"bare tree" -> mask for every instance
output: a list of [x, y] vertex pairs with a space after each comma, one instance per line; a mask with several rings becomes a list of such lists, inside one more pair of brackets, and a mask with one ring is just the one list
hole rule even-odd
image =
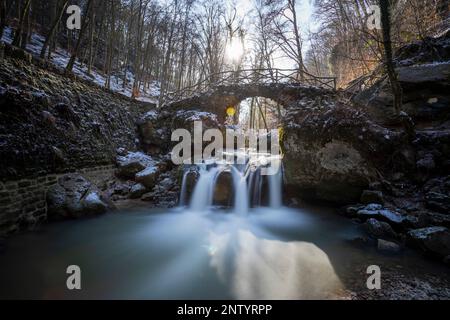
[[276, 76], [272, 70], [274, 65], [273, 58], [274, 55], [277, 50], [277, 46], [276, 42], [271, 36], [274, 32], [271, 21], [270, 13], [268, 9], [265, 4], [265, 0], [255, 0], [256, 22], [256, 32], [253, 39], [257, 52], [255, 52], [255, 56], [260, 56], [261, 63], [260, 65], [261, 67], [269, 69], [272, 79], [276, 81]]
[[86, 11], [84, 16], [80, 32], [79, 33], [77, 42], [73, 51], [70, 59], [66, 67], [66, 71], [71, 72], [72, 72], [77, 56], [78, 56], [82, 40], [87, 29], [88, 25], [90, 21], [89, 16], [94, 0], [88, 0]]
[[21, 12], [18, 26], [16, 30], [12, 44], [12, 45], [20, 47], [25, 47], [27, 35], [26, 32], [26, 27], [25, 25], [29, 16], [30, 8], [32, 0], [26, 0]]
[[168, 84], [169, 68], [170, 60], [172, 55], [173, 47], [173, 40], [175, 29], [175, 25], [177, 20], [178, 14], [178, 0], [174, 0], [173, 7], [173, 15], [170, 27], [169, 34], [167, 41], [167, 46], [164, 58], [162, 75], [161, 80], [161, 86], [160, 103], [162, 98], [165, 94], [168, 89]]
[[402, 89], [399, 83], [393, 60], [393, 53], [391, 35], [391, 15], [390, 0], [379, 0], [380, 7], [381, 11], [381, 19], [383, 31], [383, 43], [384, 47], [385, 57], [384, 61], [394, 97], [394, 107], [397, 114], [401, 114], [400, 113], [402, 106]]
[[302, 48], [303, 50], [303, 42], [297, 16], [297, 0], [286, 0], [286, 2], [283, 6], [274, 9], [273, 16], [273, 21], [275, 28], [274, 36], [279, 40], [279, 45], [283, 52], [296, 63], [300, 78], [303, 79], [306, 68], [304, 64]]
[[8, 6], [8, 1], [6, 0], [1, 0], [0, 3], [0, 39], [3, 37], [4, 31], [7, 25], [7, 21], [11, 10], [12, 8], [13, 1], [10, 1]]
[[116, 31], [116, 2], [115, 0], [111, 0], [110, 3], [111, 10], [110, 21], [110, 28], [108, 45], [107, 49], [107, 53], [105, 61], [105, 72], [106, 76], [105, 87], [109, 89], [111, 88], [111, 80], [112, 66], [112, 62], [114, 54], [114, 42]]
[[[57, 15], [54, 20], [41, 50], [40, 56], [43, 60], [45, 57], [46, 52], [49, 46], [52, 41], [58, 26], [61, 20], [65, 10], [69, 1], [70, 0], [63, 0]], [[54, 6], [58, 7], [59, 1], [58, 0]]]

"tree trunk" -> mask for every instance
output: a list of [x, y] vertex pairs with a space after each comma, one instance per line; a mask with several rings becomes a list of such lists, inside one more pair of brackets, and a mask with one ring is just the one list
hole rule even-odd
[[30, 7], [27, 12], [26, 18], [25, 27], [23, 30], [22, 34], [20, 47], [24, 50], [26, 49], [27, 44], [31, 39], [32, 28], [31, 27], [31, 13], [33, 4], [31, 1], [30, 6]]
[[25, 4], [20, 14], [20, 17], [18, 26], [16, 30], [12, 44], [14, 46], [20, 47], [22, 43], [23, 32], [28, 15], [32, 0], [26, 0]]
[[96, 17], [95, 10], [91, 10], [91, 19], [90, 28], [89, 43], [89, 47], [88, 66], [88, 71], [87, 71], [89, 75], [92, 73], [93, 55], [94, 45], [94, 39], [95, 19]]
[[92, 6], [93, 0], [89, 0], [87, 6], [87, 7], [79, 35], [78, 39], [73, 52], [66, 68], [67, 73], [68, 72], [72, 72], [76, 59], [78, 55], [82, 40], [85, 32], [90, 21], [88, 17]]
[[111, 17], [110, 36], [109, 40], [105, 71], [107, 76], [106, 75], [105, 87], [109, 89], [110, 89], [111, 85], [111, 72], [112, 62], [114, 51], [114, 39], [115, 31], [116, 15], [115, 11], [116, 9], [114, 0], [112, 0], [111, 3]]
[[381, 17], [383, 37], [383, 41], [385, 58], [385, 64], [391, 87], [394, 97], [394, 108], [397, 114], [400, 114], [401, 109], [402, 105], [402, 89], [398, 81], [398, 77], [395, 68], [393, 60], [393, 53], [391, 35], [391, 19], [390, 15], [391, 11], [389, 0], [380, 0]]
[[49, 47], [52, 41], [56, 31], [64, 13], [66, 7], [69, 1], [70, 0], [64, 0], [62, 5], [59, 11], [59, 13], [55, 18], [50, 29], [46, 39], [41, 50], [40, 56], [43, 60], [45, 57], [46, 51]]
[[7, 1], [8, 0], [1, 0], [0, 5], [0, 39], [3, 37], [4, 31], [6, 27], [6, 22], [8, 14]]
[[305, 68], [303, 60], [302, 49], [302, 42], [299, 30], [298, 29], [297, 15], [296, 8], [296, 0], [290, 0], [289, 2], [292, 7], [291, 8], [292, 13], [293, 17], [293, 27], [297, 53], [296, 51], [297, 56], [298, 70], [300, 74], [300, 79], [304, 81], [304, 74]]
[[174, 9], [174, 14], [170, 32], [168, 40], [167, 49], [165, 55], [161, 80], [161, 89], [159, 103], [161, 104], [163, 100], [164, 96], [167, 92], [168, 86], [168, 80], [169, 66], [171, 58], [172, 52], [172, 42], [175, 29], [175, 25], [177, 16], [178, 0], [175, 0]]
[[385, 55], [385, 62], [386, 68], [394, 98], [394, 109], [401, 122], [410, 141], [415, 137], [415, 133], [414, 124], [411, 118], [406, 113], [402, 111], [402, 97], [403, 95], [402, 88], [398, 80], [398, 76], [396, 72], [393, 60], [393, 52], [391, 36], [391, 9], [389, 0], [379, 0], [380, 3], [383, 38], [383, 42]]

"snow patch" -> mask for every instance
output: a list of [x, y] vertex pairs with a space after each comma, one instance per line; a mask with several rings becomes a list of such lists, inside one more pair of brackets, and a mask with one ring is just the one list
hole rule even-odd
[[[124, 84], [124, 75], [111, 75], [110, 87], [111, 91], [116, 92], [128, 97], [132, 97], [133, 85], [135, 77], [133, 73], [127, 71], [125, 75], [126, 80]], [[106, 81], [106, 76], [99, 70], [92, 68], [91, 74], [88, 73], [88, 67], [77, 59], [73, 69], [73, 73], [80, 78], [86, 80], [90, 81], [102, 87], [105, 87]], [[141, 88], [140, 96], [136, 100], [153, 104], [157, 104], [160, 94], [160, 83], [157, 81], [151, 81], [148, 88], [143, 89]], [[52, 54], [50, 61], [58, 68], [65, 69], [70, 59], [70, 53], [58, 46]], [[45, 38], [39, 34], [33, 33], [31, 39], [26, 48], [32, 55], [39, 57], [42, 49]], [[5, 27], [4, 34], [1, 40], [10, 45], [13, 41], [13, 29], [10, 27]]]
[[176, 117], [183, 118], [185, 118], [187, 122], [188, 121], [201, 121], [206, 118], [208, 118], [212, 120], [213, 121], [218, 121], [217, 116], [218, 115], [209, 112], [197, 111], [187, 111], [181, 110], [177, 112]]
[[153, 159], [153, 158], [141, 152], [131, 152], [124, 156], [118, 156], [116, 161], [120, 164], [118, 165], [124, 166], [131, 163], [140, 163], [142, 166], [147, 167], [151, 167], [155, 166], [156, 162]]
[[155, 166], [151, 166], [149, 167], [148, 167], [142, 171], [136, 174], [136, 178], [140, 178], [149, 176], [157, 173], [158, 172], [158, 168]]
[[143, 116], [144, 121], [145, 120], [157, 120], [158, 116], [158, 114], [156, 110], [153, 110], [148, 112]]

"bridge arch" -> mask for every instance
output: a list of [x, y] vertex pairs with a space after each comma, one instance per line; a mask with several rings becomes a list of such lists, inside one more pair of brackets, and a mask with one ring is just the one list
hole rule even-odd
[[272, 100], [281, 105], [286, 109], [295, 107], [297, 101], [305, 97], [314, 98], [335, 93], [335, 90], [311, 86], [306, 86], [299, 83], [269, 83], [267, 84], [243, 84], [220, 86], [213, 87], [203, 94], [199, 94], [174, 102], [168, 104], [163, 107], [169, 110], [178, 110], [182, 109], [204, 111], [213, 113], [217, 115], [220, 122], [224, 124], [226, 117], [226, 110], [231, 106], [236, 107], [243, 101], [249, 98], [253, 98], [260, 97]]
[[237, 125], [241, 128], [246, 129], [265, 129], [270, 130], [279, 128], [281, 124], [286, 111], [283, 105], [269, 98], [259, 97], [252, 97], [244, 100], [235, 107], [236, 116], [232, 117], [228, 117], [226, 122], [232, 122], [227, 124]]

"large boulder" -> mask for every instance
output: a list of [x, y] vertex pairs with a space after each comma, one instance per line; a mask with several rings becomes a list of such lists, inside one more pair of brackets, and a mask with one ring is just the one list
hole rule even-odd
[[357, 212], [356, 216], [362, 220], [367, 220], [372, 218], [383, 221], [395, 226], [400, 226], [405, 222], [405, 217], [399, 213], [382, 207], [381, 205], [371, 204], [362, 209]]
[[[403, 109], [416, 123], [433, 121], [436, 125], [444, 122], [450, 112], [450, 98], [447, 93], [450, 88], [450, 62], [445, 63], [420, 65], [397, 68], [399, 80], [403, 89]], [[394, 98], [388, 80], [386, 79], [357, 95], [355, 101], [364, 106], [373, 119], [385, 124], [392, 124], [399, 123], [399, 118], [396, 114], [393, 105]]]
[[167, 148], [169, 144], [171, 137], [170, 127], [162, 121], [158, 112], [154, 110], [148, 112], [142, 117], [138, 123], [138, 129], [141, 143], [145, 151], [149, 153], [159, 153], [162, 151], [168, 151]]
[[143, 185], [139, 183], [133, 185], [130, 191], [130, 196], [129, 194], [130, 199], [136, 199], [141, 198], [141, 196], [145, 194], [147, 190], [147, 188]]
[[433, 210], [448, 214], [450, 213], [450, 197], [446, 194], [435, 192], [429, 192], [426, 196], [426, 202], [428, 207]]
[[[397, 51], [396, 62], [398, 78], [403, 90], [403, 110], [411, 116], [416, 123], [424, 122], [427, 126], [431, 123], [437, 125], [447, 121], [450, 110], [450, 98], [448, 94], [450, 87], [450, 32], [446, 32], [443, 36], [436, 38], [429, 38], [406, 45]], [[382, 80], [356, 95], [355, 101], [364, 106], [372, 119], [387, 124], [398, 124], [400, 120], [393, 108], [393, 96], [388, 78], [381, 74]]]
[[304, 142], [300, 136], [292, 136], [287, 139], [284, 147], [285, 153], [284, 164], [285, 162], [285, 172], [288, 186], [294, 186], [302, 196], [316, 200], [323, 200], [345, 204], [359, 199], [362, 191], [368, 186], [371, 176], [373, 176], [372, 170], [358, 151], [349, 144], [343, 141], [333, 141], [321, 146], [312, 145], [308, 142]]
[[156, 184], [159, 173], [159, 167], [152, 165], [154, 166], [150, 166], [139, 172], [135, 174], [135, 181], [143, 185], [148, 189], [152, 189], [155, 185]]
[[223, 206], [230, 206], [232, 203], [234, 186], [233, 188], [233, 178], [230, 172], [222, 172], [217, 179], [216, 185], [214, 190], [213, 199], [213, 204]]
[[86, 196], [82, 198], [81, 203], [83, 208], [84, 214], [89, 215], [96, 215], [104, 213], [108, 210], [108, 206], [101, 198], [101, 194], [97, 191], [90, 191]]
[[433, 212], [427, 212], [425, 215], [425, 220], [426, 218], [427, 225], [437, 226], [441, 226], [445, 227], [450, 228], [450, 215], [446, 214], [442, 214]]
[[371, 218], [366, 222], [364, 226], [368, 233], [372, 236], [379, 239], [389, 240], [390, 239], [395, 239], [397, 238], [397, 234], [395, 232], [389, 224], [385, 222], [381, 222], [375, 219]]
[[423, 40], [414, 41], [398, 49], [395, 55], [396, 57], [395, 61], [398, 66], [410, 66], [420, 64], [436, 63], [450, 61], [450, 30], [447, 30], [437, 37], [428, 37]]
[[78, 174], [69, 174], [60, 178], [57, 184], [49, 189], [47, 193], [48, 219], [53, 220], [57, 220], [71, 218], [77, 218], [105, 213], [109, 208], [107, 202], [103, 199], [99, 190], [90, 182], [82, 176]]
[[431, 227], [427, 228], [419, 229], [408, 232], [408, 237], [411, 244], [417, 246], [426, 253], [434, 255], [439, 257], [444, 258], [450, 255], [450, 233], [448, 228], [442, 227]]
[[383, 253], [388, 253], [393, 254], [391, 253], [396, 253], [400, 252], [402, 248], [401, 247], [400, 245], [394, 242], [388, 241], [382, 239], [378, 239], [377, 242], [377, 247], [378, 251], [385, 252]]
[[359, 202], [363, 190], [368, 190], [371, 183], [379, 179], [377, 172], [381, 171], [388, 175], [392, 169], [385, 158], [387, 153], [396, 164], [396, 168], [403, 168], [407, 170], [415, 166], [415, 160], [410, 153], [400, 134], [375, 124], [363, 113], [352, 106], [348, 105], [336, 96], [321, 96], [314, 99], [303, 99], [294, 103], [289, 107], [283, 120], [282, 145], [284, 156], [284, 164], [287, 196], [292, 198], [300, 196], [309, 200], [317, 200], [345, 204]]
[[178, 129], [184, 129], [189, 131], [193, 138], [194, 122], [198, 121], [202, 123], [203, 130], [214, 129], [222, 129], [223, 127], [216, 114], [208, 112], [184, 109], [184, 107], [179, 107], [182, 109], [171, 112], [165, 111], [158, 113], [155, 111], [151, 111], [145, 114], [138, 122], [138, 129], [142, 146], [147, 153], [156, 153], [161, 154], [170, 152], [171, 150], [178, 142], [171, 142], [171, 133]]
[[118, 168], [118, 173], [117, 173], [120, 178], [127, 179], [134, 179], [136, 174], [140, 172], [149, 167], [152, 167], [156, 165], [156, 162], [149, 156], [140, 152], [130, 152], [123, 156], [118, 156], [116, 160]]
[[430, 180], [425, 184], [424, 188], [426, 206], [430, 209], [444, 214], [450, 214], [450, 176], [439, 178]]
[[[200, 174], [197, 167], [196, 166], [192, 166], [189, 170], [179, 175], [180, 178], [179, 185], [184, 186], [183, 194], [180, 195], [180, 202], [184, 205], [190, 204], [189, 203], [191, 198], [198, 180], [200, 175]], [[184, 178], [184, 182], [182, 181]]]
[[149, 202], [154, 206], [160, 208], [171, 208], [176, 206], [179, 202], [180, 190], [179, 186], [177, 182], [177, 177], [179, 173], [178, 169], [174, 169], [174, 170], [162, 173], [159, 177], [157, 183], [151, 192], [144, 194], [141, 198], [141, 200]]
[[349, 144], [343, 141], [333, 141], [322, 146], [314, 146], [304, 142], [299, 136], [290, 136], [286, 141], [284, 149], [286, 152], [284, 160], [285, 166], [285, 171], [288, 185], [295, 186], [303, 196], [318, 200], [324, 200], [332, 202], [346, 203], [359, 200], [362, 190], [368, 186], [370, 179], [372, 175], [371, 170], [359, 152]]

